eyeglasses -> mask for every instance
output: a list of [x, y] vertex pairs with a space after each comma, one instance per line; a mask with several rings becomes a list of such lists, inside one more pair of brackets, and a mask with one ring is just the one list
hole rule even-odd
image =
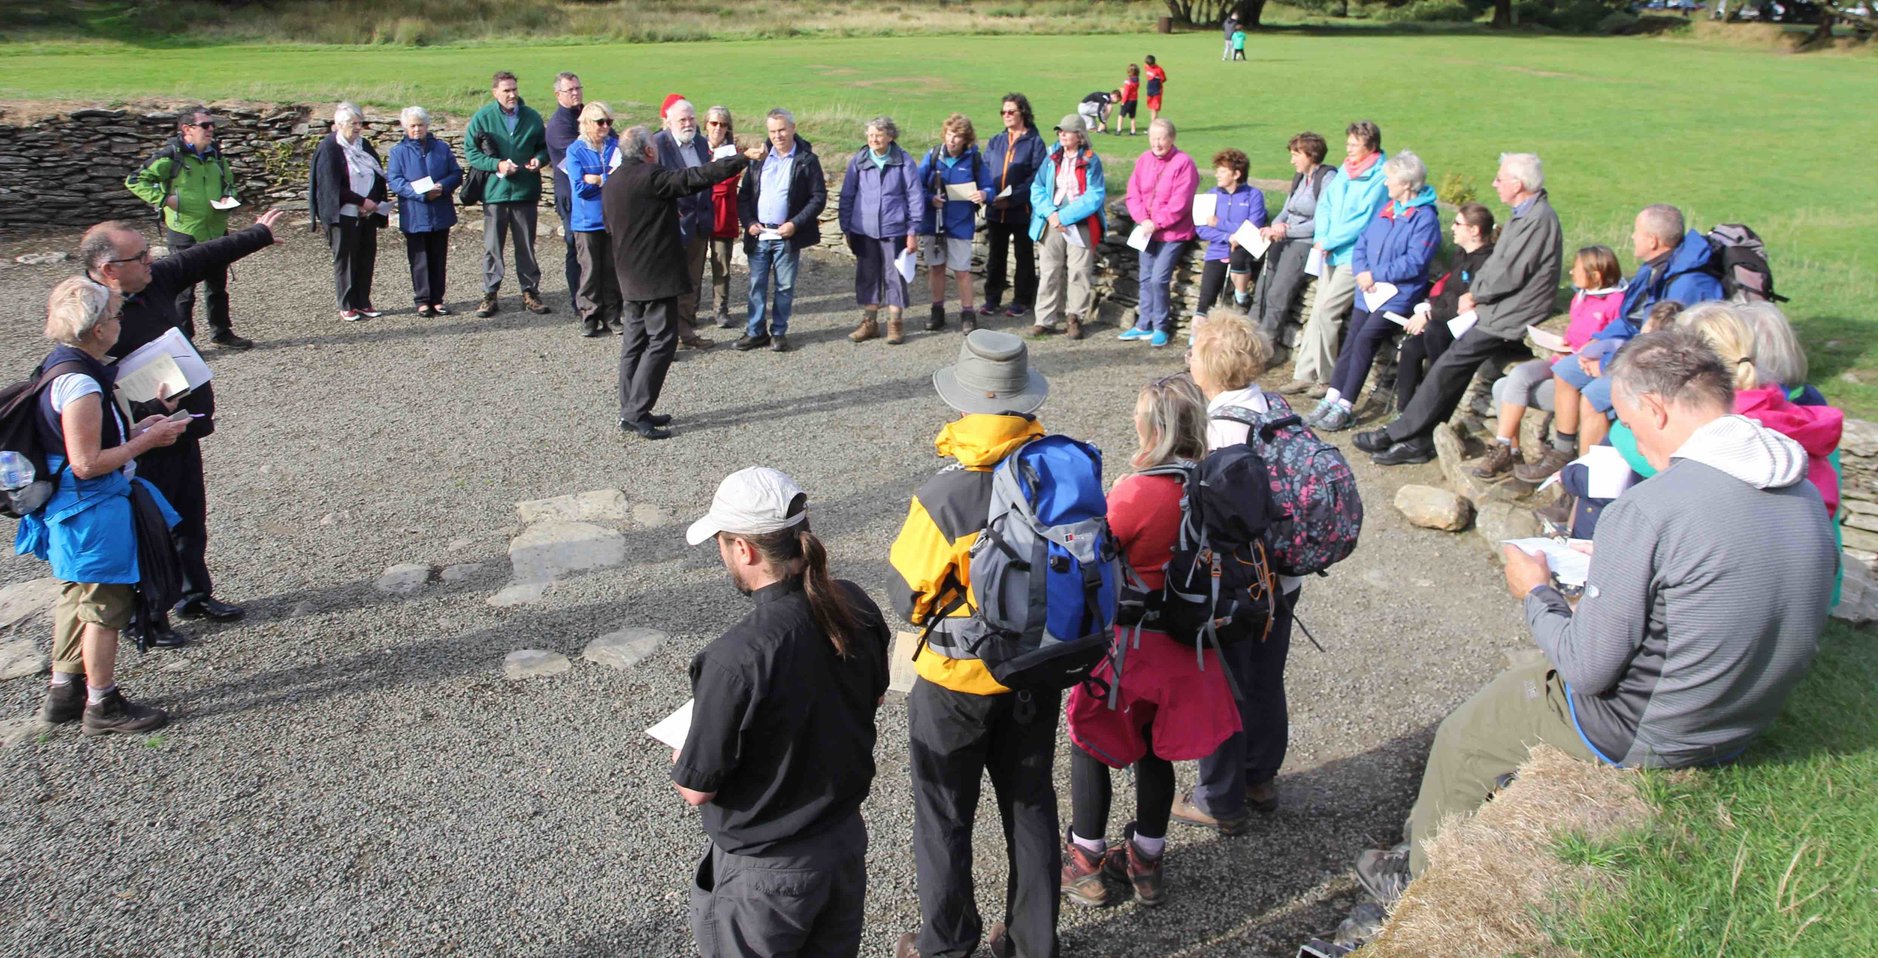
[[150, 250], [147, 246], [139, 253], [135, 255], [126, 257], [107, 260], [106, 264], [115, 264], [135, 261], [148, 265], [153, 262], [153, 258]]
[[730, 125], [722, 121], [710, 120], [706, 122], [706, 126], [719, 127], [727, 126]]
[[1020, 111], [1013, 109], [1004, 109], [1000, 111], [1001, 115], [1017, 115]]

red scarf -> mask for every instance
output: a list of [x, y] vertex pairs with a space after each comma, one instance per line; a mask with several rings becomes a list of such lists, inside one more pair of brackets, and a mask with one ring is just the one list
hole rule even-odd
[[1347, 161], [1341, 166], [1347, 178], [1352, 179], [1359, 177], [1369, 170], [1381, 157], [1381, 151], [1373, 151], [1362, 160], [1358, 161]]

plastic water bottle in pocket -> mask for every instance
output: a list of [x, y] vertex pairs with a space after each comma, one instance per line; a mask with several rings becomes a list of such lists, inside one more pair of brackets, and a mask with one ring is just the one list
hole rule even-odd
[[13, 491], [25, 488], [36, 479], [36, 471], [30, 460], [19, 452], [8, 450], [0, 450], [0, 491]]

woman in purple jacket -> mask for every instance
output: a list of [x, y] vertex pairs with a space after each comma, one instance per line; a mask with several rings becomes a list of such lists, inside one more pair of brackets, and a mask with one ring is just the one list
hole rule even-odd
[[1246, 183], [1250, 160], [1241, 150], [1227, 149], [1216, 153], [1212, 162], [1218, 187], [1211, 194], [1214, 198], [1214, 213], [1204, 222], [1196, 222], [1196, 233], [1206, 244], [1199, 303], [1194, 319], [1203, 318], [1219, 299], [1229, 273], [1232, 280], [1235, 308], [1250, 312], [1252, 271], [1258, 263], [1250, 251], [1232, 241], [1233, 233], [1247, 223], [1262, 229], [1269, 221], [1262, 191]]
[[[1332, 374], [1327, 394], [1305, 423], [1331, 431], [1349, 429], [1354, 420], [1353, 408], [1380, 346], [1399, 326], [1388, 314], [1407, 318], [1414, 304], [1427, 295], [1429, 266], [1440, 243], [1440, 226], [1434, 190], [1426, 185], [1427, 171], [1419, 156], [1405, 149], [1387, 160], [1382, 167], [1389, 199], [1371, 220], [1351, 252], [1358, 294], [1350, 319], [1345, 343]], [[1370, 308], [1372, 298], [1391, 285], [1395, 291]]]
[[864, 318], [848, 338], [856, 344], [880, 336], [878, 313], [883, 302], [888, 307], [887, 341], [891, 346], [904, 342], [904, 313], [908, 298], [907, 282], [895, 263], [899, 255], [916, 256], [923, 195], [915, 161], [897, 143], [898, 128], [890, 117], [879, 116], [866, 124], [866, 148], [855, 153], [846, 168], [837, 218], [849, 246], [856, 256], [856, 294]]

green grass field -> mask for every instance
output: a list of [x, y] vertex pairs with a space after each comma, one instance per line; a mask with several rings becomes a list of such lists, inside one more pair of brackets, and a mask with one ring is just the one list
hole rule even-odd
[[[509, 68], [523, 76], [525, 98], [547, 107], [555, 71], [580, 71], [589, 95], [642, 122], [667, 91], [680, 90], [702, 104], [726, 103], [755, 131], [754, 117], [771, 105], [790, 105], [824, 151], [852, 149], [865, 118], [885, 112], [900, 121], [905, 145], [921, 150], [951, 110], [967, 112], [987, 135], [995, 127], [998, 96], [1011, 89], [1028, 93], [1047, 126], [1090, 90], [1117, 85], [1125, 65], [1153, 52], [1169, 71], [1166, 114], [1181, 127], [1181, 145], [1203, 161], [1226, 145], [1247, 150], [1256, 176], [1288, 177], [1283, 143], [1293, 132], [1313, 128], [1336, 143], [1349, 120], [1372, 117], [1384, 128], [1387, 149], [1413, 148], [1428, 161], [1433, 182], [1458, 172], [1488, 197], [1498, 152], [1528, 149], [1542, 154], [1569, 244], [1606, 243], [1628, 259], [1629, 222], [1636, 209], [1651, 202], [1676, 202], [1701, 229], [1722, 221], [1750, 223], [1767, 239], [1778, 280], [1811, 353], [1814, 383], [1856, 415], [1878, 417], [1878, 329], [1865, 315], [1878, 293], [1871, 252], [1878, 243], [1878, 190], [1865, 169], [1878, 150], [1878, 125], [1858, 120], [1878, 98], [1878, 72], [1869, 56], [1785, 56], [1752, 47], [1664, 39], [1303, 31], [1254, 35], [1245, 64], [1221, 63], [1217, 34], [1064, 36], [941, 36], [733, 41], [647, 45], [526, 43], [453, 47], [207, 46], [183, 49], [92, 43], [10, 45], [0, 98], [119, 101], [151, 96], [325, 102], [347, 97], [385, 108], [415, 103], [463, 114], [483, 101], [492, 69]], [[1117, 180], [1144, 138], [1099, 140]]]

